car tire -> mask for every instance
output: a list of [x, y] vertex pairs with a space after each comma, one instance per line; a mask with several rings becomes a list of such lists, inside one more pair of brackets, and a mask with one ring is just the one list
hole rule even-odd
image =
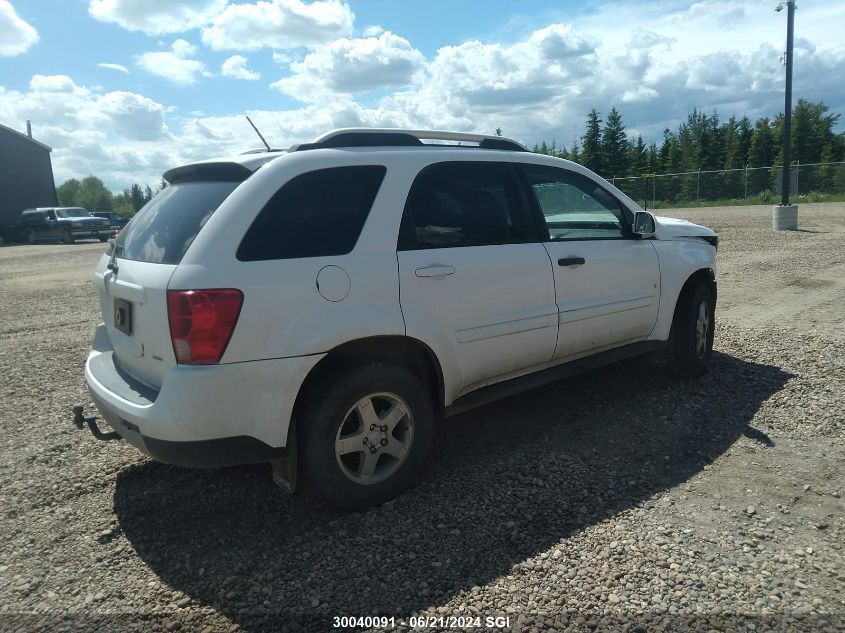
[[690, 292], [683, 294], [679, 301], [672, 326], [671, 343], [671, 359], [670, 370], [675, 375], [683, 377], [697, 377], [706, 373], [712, 353], [715, 327], [715, 298], [708, 284], [701, 283]]
[[299, 454], [304, 484], [330, 506], [343, 511], [361, 510], [388, 501], [416, 482], [430, 455], [434, 422], [434, 409], [426, 387], [416, 375], [403, 366], [378, 362], [357, 367], [323, 380], [306, 397], [305, 413], [299, 417], [297, 430], [300, 434]]
[[62, 242], [66, 244], [71, 244], [75, 242], [75, 239], [70, 230], [65, 229], [62, 234]]
[[109, 239], [108, 236], [99, 236], [98, 238], [99, 242], [104, 243]]
[[35, 232], [35, 231], [31, 229], [27, 231], [27, 235], [26, 236], [28, 244], [33, 245], [37, 242], [37, 236]]

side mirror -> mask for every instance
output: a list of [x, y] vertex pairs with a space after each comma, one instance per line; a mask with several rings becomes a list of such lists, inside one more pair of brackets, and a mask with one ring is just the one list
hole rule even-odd
[[656, 231], [656, 225], [654, 217], [650, 212], [640, 211], [634, 214], [634, 219], [632, 227], [632, 232], [635, 237], [645, 238], [654, 236]]

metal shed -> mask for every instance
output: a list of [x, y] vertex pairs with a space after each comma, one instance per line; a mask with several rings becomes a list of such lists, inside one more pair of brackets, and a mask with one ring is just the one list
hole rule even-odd
[[30, 134], [24, 134], [4, 125], [0, 124], [0, 229], [15, 225], [22, 211], [27, 208], [45, 206], [58, 206], [57, 197], [50, 155], [52, 148], [32, 138]]

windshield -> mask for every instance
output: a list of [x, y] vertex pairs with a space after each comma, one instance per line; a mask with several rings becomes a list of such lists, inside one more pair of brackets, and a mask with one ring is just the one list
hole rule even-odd
[[152, 263], [175, 264], [179, 262], [198, 233], [217, 208], [240, 183], [236, 182], [198, 182], [172, 185], [159, 192], [138, 213], [120, 234], [116, 244], [116, 257]]
[[62, 209], [56, 209], [55, 211], [58, 217], [63, 218], [69, 218], [90, 217], [90, 213], [86, 209], [82, 208], [66, 208]]

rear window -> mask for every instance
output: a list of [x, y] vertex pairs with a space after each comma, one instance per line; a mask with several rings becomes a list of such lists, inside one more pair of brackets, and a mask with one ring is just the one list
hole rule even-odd
[[117, 256], [124, 259], [161, 264], [178, 264], [194, 239], [213, 213], [240, 183], [236, 182], [194, 182], [171, 185], [155, 195], [151, 201], [144, 206], [120, 234], [116, 242]]
[[342, 255], [350, 252], [357, 241], [386, 172], [385, 166], [354, 166], [316, 170], [293, 178], [279, 189], [260, 212], [246, 233], [237, 251], [239, 261], [255, 261]]

